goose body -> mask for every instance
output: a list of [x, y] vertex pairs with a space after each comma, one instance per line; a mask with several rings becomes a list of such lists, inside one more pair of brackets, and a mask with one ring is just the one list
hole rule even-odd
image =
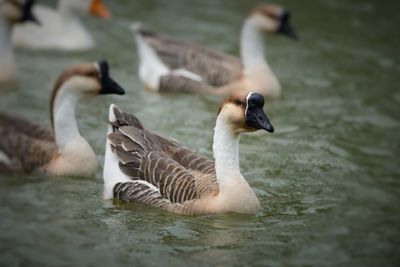
[[254, 213], [259, 210], [260, 204], [255, 194], [240, 172], [239, 163], [239, 135], [243, 132], [250, 132], [261, 128], [273, 133], [273, 128], [263, 110], [264, 99], [260, 94], [252, 92], [232, 95], [221, 104], [215, 127], [213, 147], [215, 162], [185, 147], [176, 141], [159, 135], [145, 128], [135, 116], [122, 111], [114, 105], [110, 105], [108, 134], [106, 144], [105, 161], [103, 177], [105, 185], [104, 194], [105, 198], [113, 198], [124, 201], [146, 204], [180, 214], [198, 214], [227, 212]]
[[135, 23], [131, 26], [135, 36], [140, 61], [139, 70], [139, 76], [147, 88], [154, 91], [179, 91], [192, 93], [213, 94], [223, 94], [227, 95], [236, 90], [253, 90], [265, 96], [275, 97], [280, 95], [281, 89], [280, 83], [271, 69], [265, 58], [263, 39], [263, 31], [281, 33], [294, 37], [296, 36], [289, 23], [289, 13], [280, 7], [272, 5], [264, 5], [255, 9], [243, 23], [240, 40], [241, 50], [241, 60], [233, 56], [193, 43], [158, 34], [145, 29], [140, 23]]
[[123, 94], [124, 90], [109, 77], [107, 62], [101, 61], [94, 64], [90, 63], [73, 66], [62, 73], [56, 82], [51, 96], [51, 110], [52, 130], [19, 117], [7, 114], [0, 114], [0, 171], [8, 171], [43, 172], [51, 176], [60, 175], [89, 177], [94, 175], [97, 169], [97, 162], [96, 155], [87, 141], [80, 135], [75, 116], [75, 107], [79, 99], [100, 94]]
[[33, 4], [33, 0], [26, 0], [22, 5], [19, 1], [11, 0], [0, 0], [0, 83], [10, 82], [16, 79], [17, 75], [17, 68], [15, 60], [14, 55], [13, 47], [11, 41], [11, 31], [14, 26], [18, 23], [25, 22], [29, 20], [35, 20], [31, 13], [31, 9]]
[[100, 0], [59, 0], [57, 9], [53, 9], [49, 7], [41, 5], [34, 6], [34, 13], [40, 22], [40, 25], [28, 24], [15, 27], [12, 33], [12, 41], [14, 46], [20, 48], [43, 50], [78, 51], [92, 49], [95, 45], [93, 38], [80, 22], [78, 15], [90, 13], [92, 15], [105, 18], [110, 16], [108, 11]]

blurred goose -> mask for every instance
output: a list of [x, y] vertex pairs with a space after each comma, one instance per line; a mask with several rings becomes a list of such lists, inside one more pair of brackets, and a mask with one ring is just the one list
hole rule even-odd
[[101, 0], [59, 0], [57, 10], [45, 6], [39, 5], [34, 8], [34, 13], [38, 18], [41, 25], [39, 26], [31, 24], [16, 27], [13, 31], [12, 37], [12, 41], [15, 46], [19, 48], [54, 50], [69, 51], [75, 51], [92, 49], [96, 45], [91, 36], [81, 24], [78, 15], [90, 13], [92, 15], [103, 18], [111, 17], [109, 12]]
[[161, 136], [146, 129], [136, 117], [130, 114], [123, 112], [114, 105], [110, 105], [108, 134], [106, 146], [104, 172], [105, 198], [114, 198], [119, 200], [146, 204], [180, 214], [195, 214], [229, 212], [248, 213], [254, 213], [261, 207], [258, 199], [240, 172], [239, 163], [239, 135], [244, 132], [251, 132], [262, 129], [272, 133], [274, 129], [263, 110], [264, 102], [264, 97], [256, 92], [242, 93], [235, 92], [223, 101], [219, 108], [214, 134], [213, 149], [215, 161], [210, 160], [192, 151], [173, 140]]
[[31, 12], [32, 5], [34, 4], [34, 0], [25, 0], [22, 5], [22, 1], [14, 0], [0, 0], [0, 83], [15, 80], [17, 75], [17, 69], [14, 57], [13, 47], [12, 46], [10, 36], [12, 27], [17, 23], [25, 22], [30, 20], [35, 21], [35, 19]]
[[73, 66], [62, 73], [56, 82], [51, 96], [51, 115], [52, 129], [45, 128], [40, 125], [12, 115], [0, 114], [0, 171], [18, 171], [22, 170], [26, 172], [41, 171], [53, 176], [59, 175], [66, 176], [76, 176], [89, 177], [95, 175], [97, 168], [97, 160], [94, 151], [85, 139], [80, 135], [75, 118], [75, 107], [79, 99], [100, 94], [124, 94], [124, 90], [109, 76], [107, 61], [100, 61], [95, 63], [90, 63]]
[[227, 94], [236, 90], [255, 90], [265, 96], [275, 97], [281, 94], [281, 85], [265, 59], [263, 39], [263, 32], [281, 33], [293, 38], [297, 37], [289, 22], [290, 13], [281, 7], [274, 5], [262, 5], [254, 10], [244, 22], [240, 36], [241, 61], [236, 57], [192, 43], [157, 34], [143, 28], [140, 23], [134, 23], [131, 28], [135, 34], [140, 61], [139, 76], [148, 89], [156, 91], [181, 91], [193, 93], [220, 94]]

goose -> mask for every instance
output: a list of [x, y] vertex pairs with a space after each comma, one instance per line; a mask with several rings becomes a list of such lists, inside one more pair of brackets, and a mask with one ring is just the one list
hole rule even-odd
[[140, 22], [136, 22], [131, 25], [135, 38], [140, 61], [139, 70], [139, 76], [147, 89], [158, 92], [169, 91], [178, 91], [192, 93], [227, 95], [236, 90], [253, 90], [265, 96], [276, 97], [281, 94], [281, 87], [279, 82], [265, 58], [263, 39], [263, 32], [279, 33], [297, 39], [297, 35], [290, 24], [290, 13], [282, 7], [274, 5], [263, 5], [254, 9], [244, 22], [242, 27], [240, 39], [241, 60], [235, 57], [191, 42], [179, 40], [155, 33], [145, 28]]
[[13, 48], [10, 37], [11, 33], [11, 29], [16, 23], [20, 23], [28, 21], [36, 21], [35, 17], [31, 14], [31, 9], [34, 3], [34, 0], [27, 0], [22, 4], [16, 0], [0, 0], [0, 83], [10, 82], [16, 79], [17, 75], [17, 69], [14, 57], [14, 53]]
[[34, 14], [36, 14], [41, 25], [39, 26], [33, 24], [29, 24], [17, 27], [13, 30], [12, 37], [12, 41], [15, 47], [28, 49], [41, 50], [76, 51], [80, 51], [92, 49], [95, 45], [93, 38], [82, 25], [77, 15], [90, 13], [92, 15], [102, 18], [106, 18], [110, 17], [110, 13], [101, 0], [59, 0], [57, 10], [41, 5], [37, 5], [34, 9]]
[[86, 63], [73, 66], [63, 72], [56, 81], [51, 95], [51, 117], [52, 129], [48, 129], [35, 123], [19, 117], [8, 114], [0, 113], [0, 171], [23, 171], [28, 173], [35, 172], [44, 173], [50, 176], [68, 176], [93, 177], [97, 170], [97, 162], [96, 155], [86, 140], [80, 135], [75, 118], [75, 107], [79, 99], [104, 94], [124, 94], [124, 89], [109, 76], [108, 63], [103, 60], [95, 63]]
[[233, 93], [222, 102], [219, 108], [214, 131], [213, 149], [215, 161], [210, 160], [185, 147], [176, 141], [157, 134], [145, 128], [135, 116], [122, 111], [116, 106], [112, 104], [109, 109], [109, 122], [103, 173], [104, 181], [104, 195], [106, 199], [114, 198], [121, 201], [142, 203], [180, 214], [197, 214], [231, 212], [244, 213], [256, 213], [260, 208], [259, 200], [242, 175], [239, 166], [239, 137], [241, 133], [255, 131], [261, 129], [271, 132], [275, 130], [263, 110], [264, 98], [261, 94], [254, 92], [238, 92]]

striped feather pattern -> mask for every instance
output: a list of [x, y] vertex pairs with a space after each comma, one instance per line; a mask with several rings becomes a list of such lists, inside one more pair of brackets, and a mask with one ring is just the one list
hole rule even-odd
[[0, 150], [11, 160], [11, 164], [0, 164], [0, 171], [20, 171], [31, 172], [38, 168], [43, 167], [48, 163], [57, 152], [58, 151], [52, 131], [45, 128], [39, 125], [34, 124], [24, 119], [18, 117], [5, 114], [0, 114]]
[[[118, 199], [143, 203], [161, 207], [161, 203], [180, 204], [192, 200], [197, 200], [208, 194], [218, 194], [218, 186], [215, 174], [214, 162], [184, 147], [177, 142], [163, 137], [143, 128], [142, 124], [132, 115], [120, 111], [115, 107], [115, 113], [116, 121], [111, 123], [115, 131], [108, 136], [112, 150], [118, 158], [120, 170], [126, 175], [132, 179], [132, 182], [126, 183], [120, 183], [114, 186], [114, 196]], [[144, 181], [153, 187], [147, 188]], [[132, 123], [132, 125], [128, 125], [128, 121]]]
[[198, 154], [184, 147], [170, 147], [168, 152], [171, 158], [178, 162], [183, 166], [188, 169], [193, 170], [206, 174], [215, 175], [215, 170], [214, 161], [210, 160], [209, 159]]
[[130, 202], [135, 202], [139, 203], [146, 204], [162, 208], [167, 205], [172, 204], [160, 195], [159, 191], [155, 190], [148, 185], [137, 181], [133, 181], [131, 182], [123, 183], [119, 183], [115, 185], [114, 192], [114, 199]]

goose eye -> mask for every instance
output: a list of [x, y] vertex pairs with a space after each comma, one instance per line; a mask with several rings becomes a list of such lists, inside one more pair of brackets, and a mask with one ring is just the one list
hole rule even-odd
[[88, 75], [90, 77], [97, 77], [98, 76], [97, 72], [93, 71], [91, 72], [89, 72]]
[[237, 99], [235, 101], [236, 106], [237, 105], [241, 105], [242, 104], [241, 100]]

